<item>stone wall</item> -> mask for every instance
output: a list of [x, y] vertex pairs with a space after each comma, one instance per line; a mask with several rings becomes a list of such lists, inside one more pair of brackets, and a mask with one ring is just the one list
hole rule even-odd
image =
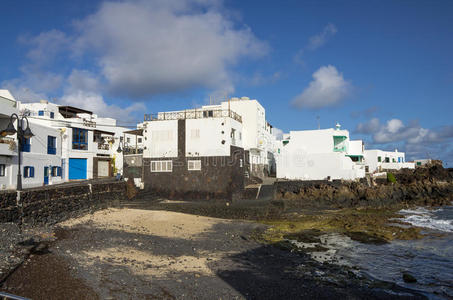
[[62, 186], [51, 186], [35, 189], [26, 190], [21, 192], [20, 201], [16, 201], [17, 197], [16, 192], [6, 192], [0, 193], [0, 222], [11, 222], [32, 224], [39, 223], [44, 223], [49, 224], [65, 220], [72, 217], [91, 211], [107, 207], [112, 204], [126, 197], [126, 186], [125, 182], [110, 182], [108, 183], [98, 183]]
[[20, 214], [17, 204], [16, 206], [16, 201], [17, 195], [15, 191], [3, 191], [5, 192], [0, 192], [0, 223], [3, 222], [14, 222], [18, 220]]

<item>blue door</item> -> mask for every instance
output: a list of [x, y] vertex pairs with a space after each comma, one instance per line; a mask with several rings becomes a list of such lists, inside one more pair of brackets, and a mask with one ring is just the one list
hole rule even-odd
[[87, 179], [87, 159], [85, 158], [70, 158], [69, 161], [69, 180], [80, 179]]
[[46, 165], [44, 168], [44, 185], [48, 185], [49, 181], [49, 169]]

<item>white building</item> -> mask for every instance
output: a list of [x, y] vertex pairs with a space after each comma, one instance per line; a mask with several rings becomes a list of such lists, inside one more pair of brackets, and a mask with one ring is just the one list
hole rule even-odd
[[[0, 190], [10, 188], [15, 188], [17, 172], [17, 143], [16, 136], [0, 136]], [[6, 128], [10, 121], [10, 117], [13, 113], [17, 113], [16, 101], [12, 95], [6, 90], [0, 90], [0, 132]]]
[[144, 148], [143, 152], [144, 174], [144, 188], [162, 192], [174, 197], [184, 196], [191, 197], [231, 197], [232, 193], [242, 190], [244, 184], [245, 154], [242, 147], [243, 143], [243, 126], [241, 116], [230, 109], [224, 109], [220, 106], [205, 106], [200, 109], [192, 109], [183, 111], [161, 112], [144, 122], [143, 127]]
[[[188, 118], [187, 126], [191, 126], [195, 119], [205, 119], [221, 117], [225, 117], [228, 111], [238, 115], [241, 120], [241, 129], [233, 128], [231, 132], [227, 133], [219, 124], [211, 124], [209, 128], [203, 129], [208, 131], [204, 134], [208, 140], [223, 140], [227, 141], [226, 135], [229, 134], [233, 146], [237, 146], [243, 148], [246, 152], [246, 156], [247, 164], [249, 168], [246, 172], [252, 175], [260, 177], [268, 176], [270, 174], [275, 174], [275, 155], [277, 151], [276, 140], [272, 133], [272, 127], [266, 119], [266, 115], [264, 107], [256, 100], [252, 100], [247, 97], [234, 97], [217, 105], [207, 105], [203, 106], [199, 109], [192, 109], [180, 111], [166, 112], [161, 112], [157, 114], [156, 118], [160, 120], [170, 119], [176, 116], [181, 119]], [[212, 150], [210, 144], [200, 140], [192, 146], [188, 146], [188, 155], [194, 155], [194, 153], [198, 153], [202, 155], [207, 153], [211, 154], [217, 152], [221, 155], [225, 154], [223, 150], [219, 150], [217, 146]], [[228, 150], [229, 145], [225, 144], [220, 148]], [[175, 150], [174, 144], [172, 150], [167, 150], [171, 152]], [[166, 147], [163, 144], [155, 147]], [[214, 114], [224, 114], [218, 116]]]
[[368, 172], [371, 173], [380, 172], [384, 170], [397, 170], [405, 168], [411, 169], [415, 168], [415, 162], [405, 162], [405, 153], [397, 150], [393, 152], [380, 150], [374, 149], [376, 150], [365, 150], [364, 153], [366, 167]]
[[[22, 143], [21, 154], [21, 163], [22, 187], [26, 188], [59, 183], [63, 181], [62, 177], [61, 142], [60, 130], [46, 126], [29, 118], [29, 126], [34, 136], [28, 139], [24, 139]], [[14, 189], [17, 185], [18, 163], [18, 143], [15, 135], [11, 136], [0, 137], [0, 189]], [[18, 103], [7, 90], [0, 90], [0, 105], [1, 109], [0, 122], [0, 131], [5, 129], [9, 122], [11, 114], [15, 113], [19, 115], [18, 107]], [[27, 125], [25, 120], [22, 125], [25, 130]], [[17, 131], [17, 121], [14, 121], [14, 125]]]
[[223, 109], [230, 109], [237, 113], [242, 117], [243, 137], [243, 149], [249, 152], [250, 171], [252, 175], [260, 177], [268, 176], [270, 174], [275, 174], [275, 156], [277, 151], [276, 140], [272, 133], [272, 127], [266, 119], [266, 112], [264, 108], [257, 100], [246, 97], [236, 98], [238, 97], [232, 97], [229, 101], [225, 101], [220, 104]]
[[[124, 148], [123, 133], [130, 129], [117, 126], [115, 119], [109, 118], [101, 118], [89, 111], [70, 106], [59, 106], [44, 100], [37, 103], [19, 103], [19, 109], [26, 114], [31, 121], [60, 130], [61, 140], [62, 166], [62, 175], [65, 180], [74, 180], [89, 179], [113, 176], [117, 173], [122, 173], [123, 155], [116, 151], [121, 144]], [[135, 135], [128, 140], [135, 138]]]
[[365, 168], [363, 162], [363, 145], [362, 141], [350, 141], [348, 130], [341, 130], [338, 123], [335, 129], [292, 131], [285, 135], [277, 159], [277, 178], [303, 180], [346, 179], [351, 180], [363, 177], [365, 176]]

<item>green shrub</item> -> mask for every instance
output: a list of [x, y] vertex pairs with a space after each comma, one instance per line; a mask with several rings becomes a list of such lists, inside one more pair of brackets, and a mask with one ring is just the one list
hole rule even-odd
[[388, 172], [387, 175], [387, 181], [391, 183], [396, 183], [396, 179], [393, 173]]

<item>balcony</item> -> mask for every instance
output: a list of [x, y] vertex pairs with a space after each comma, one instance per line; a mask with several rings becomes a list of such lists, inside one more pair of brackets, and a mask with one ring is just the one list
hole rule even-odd
[[0, 155], [4, 155], [9, 156], [17, 155], [17, 144], [15, 140], [16, 139], [5, 137], [0, 137]]
[[98, 150], [108, 150], [110, 149], [110, 145], [107, 143], [105, 144], [98, 144]]
[[171, 112], [161, 112], [157, 114], [152, 115], [152, 114], [145, 115], [145, 120], [148, 121], [174, 120], [187, 119], [192, 119], [213, 118], [220, 118], [229, 117], [241, 123], [242, 123], [242, 117], [235, 112], [230, 110], [214, 109], [208, 110], [210, 109], [203, 110], [190, 110]]

